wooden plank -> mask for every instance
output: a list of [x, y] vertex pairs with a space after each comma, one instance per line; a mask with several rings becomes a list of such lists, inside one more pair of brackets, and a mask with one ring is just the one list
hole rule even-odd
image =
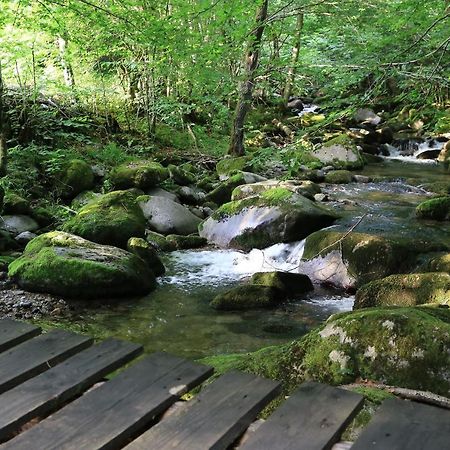
[[239, 437], [256, 417], [259, 412], [279, 393], [280, 384], [276, 382], [242, 372], [229, 372], [202, 390], [200, 394], [182, 408], [178, 413], [168, 417], [152, 428], [126, 447], [127, 450], [149, 449], [162, 450], [180, 448], [187, 450], [225, 449]]
[[369, 449], [378, 450], [439, 450], [450, 449], [450, 410], [408, 401], [396, 399], [387, 399], [381, 406], [370, 423], [363, 431], [356, 443], [352, 446], [352, 450], [365, 450]]
[[282, 406], [275, 411], [242, 446], [242, 450], [262, 450], [266, 449], [287, 450], [301, 449], [306, 450], [320, 450], [329, 449], [339, 438], [341, 433], [361, 408], [364, 399], [361, 395], [315, 382], [306, 382], [299, 387]]
[[0, 441], [3, 441], [9, 437], [24, 424], [35, 417], [44, 416], [55, 410], [69, 399], [82, 392], [109, 373], [125, 364], [142, 352], [142, 346], [135, 344], [110, 339], [83, 351], [41, 374], [0, 395]]
[[0, 353], [31, 338], [40, 334], [41, 330], [39, 327], [26, 323], [13, 320], [8, 318], [0, 319]]
[[212, 368], [198, 364], [173, 356], [162, 353], [157, 353], [132, 366], [111, 380], [84, 395], [30, 429], [4, 444], [1, 449], [27, 450], [31, 448], [51, 450], [74, 449], [115, 449], [126, 443], [129, 438], [133, 436], [153, 419], [157, 415], [164, 411], [184, 393], [204, 380], [212, 373]]
[[12, 388], [32, 377], [37, 375], [50, 368], [54, 365], [73, 355], [81, 350], [90, 346], [93, 341], [91, 338], [84, 336], [59, 330], [53, 330], [48, 333], [38, 336], [14, 347], [0, 354], [0, 394]]

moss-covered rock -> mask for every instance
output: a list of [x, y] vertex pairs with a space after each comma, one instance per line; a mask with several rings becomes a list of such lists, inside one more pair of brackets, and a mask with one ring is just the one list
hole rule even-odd
[[7, 192], [4, 197], [3, 214], [10, 214], [29, 215], [31, 211], [30, 202], [17, 194], [13, 192]]
[[82, 160], [74, 159], [69, 161], [60, 177], [57, 189], [61, 196], [68, 198], [72, 198], [84, 191], [92, 189], [94, 185], [94, 174], [90, 165]]
[[246, 184], [246, 181], [241, 172], [232, 176], [225, 181], [220, 183], [216, 188], [207, 194], [205, 200], [213, 202], [217, 204], [217, 205], [221, 205], [231, 200], [232, 193], [235, 188], [241, 185]]
[[434, 198], [423, 202], [418, 205], [416, 209], [416, 214], [418, 218], [423, 219], [440, 220], [438, 221], [450, 220], [450, 196], [444, 196], [442, 197]]
[[293, 180], [281, 181], [272, 179], [261, 182], [241, 185], [235, 188], [232, 193], [231, 199], [234, 201], [239, 200], [256, 195], [259, 195], [268, 190], [275, 188], [281, 188], [286, 189], [291, 192], [299, 194], [311, 199], [313, 199], [314, 195], [321, 192], [320, 186], [311, 181], [301, 181]]
[[291, 391], [302, 381], [310, 379], [335, 385], [346, 384], [361, 378], [408, 388], [426, 390], [447, 396], [450, 392], [450, 310], [430, 307], [416, 307], [412, 308], [373, 308], [331, 316], [324, 325], [308, 333], [305, 337], [290, 344], [266, 348], [254, 353], [238, 355], [223, 355], [202, 360], [220, 370], [236, 368], [282, 381], [287, 392]]
[[199, 248], [204, 246], [208, 243], [206, 239], [199, 236], [193, 235], [185, 236], [172, 234], [167, 236], [166, 239], [169, 244], [173, 245], [174, 248], [178, 250]]
[[195, 183], [196, 179], [194, 174], [172, 164], [167, 167], [167, 168], [169, 172], [170, 176], [176, 184], [183, 186], [185, 186], [190, 185]]
[[276, 272], [258, 272], [253, 275], [250, 282], [251, 284], [267, 286], [275, 288], [283, 292], [289, 297], [301, 295], [314, 289], [313, 285], [309, 277], [303, 274], [288, 272], [274, 271]]
[[236, 287], [222, 294], [220, 294], [213, 299], [210, 304], [214, 308], [220, 310], [247, 310], [274, 307], [284, 301], [285, 297], [284, 293], [276, 288], [272, 287], [254, 284], [256, 285], [244, 285]]
[[8, 266], [19, 256], [1, 255], [0, 256], [0, 272], [5, 272], [8, 270]]
[[98, 198], [89, 203], [80, 210], [77, 215], [64, 224], [63, 231], [75, 234], [89, 240], [102, 244], [114, 245], [122, 248], [126, 248], [128, 239], [132, 237], [144, 237], [146, 220], [142, 212], [136, 201], [136, 196], [134, 192], [130, 191], [114, 191]]
[[352, 176], [351, 172], [350, 172], [346, 170], [336, 170], [328, 172], [325, 176], [325, 181], [326, 183], [335, 184], [346, 184], [351, 183], [353, 179]]
[[93, 192], [94, 191], [84, 191], [79, 194], [72, 200], [71, 204], [71, 208], [76, 211], [80, 210], [83, 207], [92, 201], [93, 201], [101, 196], [101, 194]]
[[434, 257], [428, 262], [427, 269], [432, 272], [444, 272], [450, 274], [450, 253], [449, 253]]
[[110, 182], [115, 189], [126, 189], [135, 187], [141, 189], [145, 189], [157, 186], [158, 185], [169, 177], [169, 173], [168, 169], [163, 167], [160, 163], [148, 161], [141, 161], [139, 162], [133, 162], [121, 165], [112, 170], [109, 176]]
[[312, 152], [311, 155], [327, 165], [331, 165], [338, 169], [346, 169], [350, 170], [363, 168], [364, 161], [353, 140], [345, 134], [342, 134], [324, 143], [322, 147]]
[[418, 273], [398, 275], [394, 275], [378, 280], [373, 281], [359, 288], [356, 294], [354, 309], [378, 306], [412, 306], [430, 303], [437, 303], [450, 305], [450, 274], [441, 272], [443, 273]]
[[77, 236], [62, 232], [50, 232], [33, 239], [27, 246], [22, 256], [9, 265], [9, 276], [25, 290], [54, 294], [69, 298], [79, 299], [84, 298], [114, 298], [148, 294], [156, 285], [155, 275], [141, 259], [130, 253], [114, 247], [100, 245], [86, 240]]
[[254, 248], [263, 248], [276, 243], [300, 240], [314, 231], [332, 224], [337, 217], [334, 212], [302, 196], [283, 188], [274, 188], [265, 191], [260, 195], [247, 198], [225, 204], [200, 225], [199, 230], [200, 236], [207, 238], [208, 242], [215, 244], [221, 247], [229, 247], [247, 250]]
[[132, 237], [128, 241], [127, 246], [127, 250], [131, 253], [137, 256], [143, 260], [157, 277], [163, 275], [165, 272], [165, 268], [155, 249], [146, 241], [144, 239]]
[[150, 231], [147, 230], [146, 235], [146, 240], [151, 246], [157, 250], [162, 251], [171, 251], [176, 250], [176, 249], [175, 245], [167, 240], [166, 236], [156, 232]]
[[317, 277], [318, 281], [327, 281], [341, 287], [347, 287], [360, 286], [374, 280], [382, 278], [394, 273], [398, 273], [412, 266], [414, 262], [414, 252], [408, 245], [379, 236], [355, 232], [349, 233], [327, 230], [322, 230], [311, 234], [306, 239], [303, 260], [310, 261], [310, 265], [314, 266], [314, 272]]
[[238, 171], [243, 171], [251, 169], [250, 158], [247, 156], [243, 156], [241, 157], [228, 157], [221, 160], [216, 164], [216, 169], [217, 173], [221, 179], [225, 179], [232, 174]]

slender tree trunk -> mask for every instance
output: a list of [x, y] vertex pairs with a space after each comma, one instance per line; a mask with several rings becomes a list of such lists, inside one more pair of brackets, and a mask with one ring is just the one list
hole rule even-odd
[[284, 89], [283, 96], [283, 104], [285, 108], [289, 101], [291, 95], [293, 82], [294, 82], [296, 72], [296, 68], [299, 57], [300, 46], [301, 42], [301, 38], [303, 27], [304, 21], [304, 17], [303, 13], [299, 13], [297, 17], [297, 23], [295, 39], [294, 45], [292, 51], [292, 55], [290, 67], [289, 67]]
[[75, 80], [74, 76], [73, 69], [70, 63], [67, 59], [67, 38], [62, 35], [57, 37], [57, 43], [59, 51], [59, 57], [60, 63], [63, 69], [63, 73], [65, 84], [69, 87], [73, 89], [75, 86]]
[[245, 119], [252, 102], [255, 75], [259, 59], [261, 43], [267, 16], [269, 0], [263, 0], [256, 17], [256, 26], [251, 35], [246, 55], [245, 73], [245, 77], [240, 87], [239, 96], [235, 112], [231, 136], [231, 140], [228, 152], [231, 155], [240, 156], [245, 153], [244, 144], [244, 129]]
[[4, 84], [2, 76], [2, 72], [1, 61], [0, 64], [0, 177], [5, 176], [7, 171], [7, 150], [5, 122], [6, 122], [6, 106], [4, 100]]

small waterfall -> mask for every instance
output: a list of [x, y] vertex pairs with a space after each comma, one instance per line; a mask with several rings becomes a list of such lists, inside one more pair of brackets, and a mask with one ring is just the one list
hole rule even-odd
[[385, 144], [385, 148], [389, 154], [385, 159], [394, 159], [407, 162], [436, 163], [436, 159], [443, 147], [444, 143], [434, 139], [427, 139], [423, 141], [415, 139], [407, 139], [395, 142], [394, 141], [393, 145]]

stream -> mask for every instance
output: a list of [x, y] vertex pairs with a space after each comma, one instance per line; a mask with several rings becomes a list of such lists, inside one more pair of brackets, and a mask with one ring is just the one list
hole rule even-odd
[[[66, 327], [92, 335], [96, 338], [116, 337], [144, 344], [145, 352], [164, 351], [192, 358], [216, 354], [253, 351], [266, 346], [288, 342], [300, 337], [335, 313], [352, 309], [354, 297], [347, 293], [316, 285], [314, 292], [303, 298], [291, 298], [277, 309], [239, 312], [215, 311], [208, 304], [218, 294], [227, 290], [258, 271], [291, 270], [307, 273], [314, 280], [314, 267], [300, 262], [304, 241], [285, 244], [278, 244], [264, 250], [254, 250], [247, 254], [232, 250], [205, 249], [178, 251], [164, 255], [167, 274], [159, 280], [159, 287], [147, 297], [116, 302], [87, 303], [71, 318], [52, 319], [45, 324]], [[429, 163], [413, 163], [396, 160], [367, 166], [359, 173], [376, 178], [376, 182], [325, 186], [323, 190], [330, 197], [330, 204], [341, 213], [342, 217], [333, 228], [346, 231], [362, 218], [356, 231], [409, 238], [417, 246], [426, 246], [437, 240], [450, 240], [450, 225], [446, 223], [419, 222], [413, 218], [415, 205], [432, 195], [419, 185], [430, 182], [447, 181], [449, 177], [440, 165]]]

